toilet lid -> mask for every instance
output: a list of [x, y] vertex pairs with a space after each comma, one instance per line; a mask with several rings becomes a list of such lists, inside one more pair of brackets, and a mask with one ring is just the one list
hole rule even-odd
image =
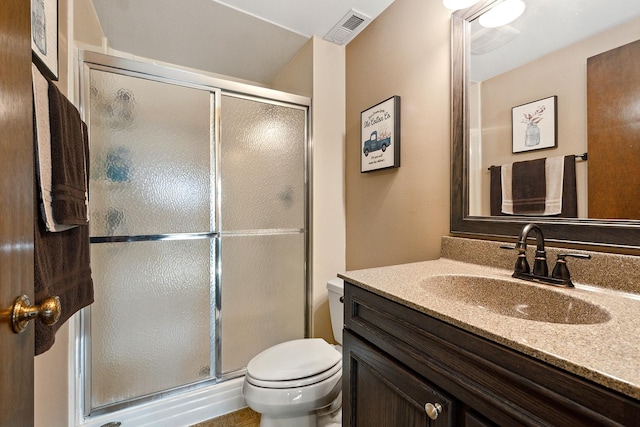
[[315, 376], [330, 369], [341, 362], [342, 356], [335, 348], [322, 339], [300, 339], [282, 343], [265, 350], [253, 358], [247, 366], [247, 374], [254, 379], [265, 381], [288, 381]]

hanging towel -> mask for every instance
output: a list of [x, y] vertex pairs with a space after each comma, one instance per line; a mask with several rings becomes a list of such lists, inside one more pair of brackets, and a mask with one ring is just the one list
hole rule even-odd
[[512, 183], [511, 187], [513, 206], [513, 214], [537, 215], [543, 213], [545, 209], [546, 191], [546, 177], [545, 168], [546, 158], [520, 162], [514, 162], [512, 168]]
[[503, 184], [501, 188], [502, 202], [501, 208], [501, 212], [505, 214], [513, 214], [513, 206], [512, 185], [509, 184], [512, 183], [512, 170], [513, 164], [506, 164], [501, 166], [501, 181]]
[[490, 172], [490, 216], [498, 216], [503, 215], [502, 210], [502, 176], [501, 178], [502, 170], [502, 166], [492, 166], [489, 168]]
[[564, 156], [558, 156], [556, 157], [551, 157], [546, 159], [545, 164], [545, 179], [546, 187], [545, 191], [546, 195], [545, 200], [545, 207], [542, 215], [546, 216], [559, 215], [562, 211], [562, 202], [564, 173]]
[[[34, 182], [41, 184], [50, 176], [51, 182], [49, 191], [45, 186], [36, 185], [36, 199], [34, 215], [34, 292], [36, 305], [48, 296], [56, 296], [60, 298], [62, 312], [59, 320], [54, 326], [45, 326], [40, 320], [35, 320], [35, 355], [41, 354], [53, 345], [57, 329], [77, 311], [93, 302], [93, 286], [91, 276], [89, 252], [89, 229], [87, 221], [88, 180], [89, 166], [87, 129], [75, 107], [57, 89], [50, 81], [46, 80], [48, 87], [44, 93], [39, 78], [34, 80], [34, 105], [41, 104], [34, 109], [34, 133], [39, 176]], [[73, 226], [73, 228], [55, 232], [49, 231], [46, 209], [39, 209], [49, 197], [54, 228], [60, 224]], [[45, 93], [48, 100], [48, 117], [40, 117], [44, 110], [42, 100]], [[45, 156], [49, 152], [49, 162], [40, 160], [41, 153]], [[47, 119], [49, 123], [48, 131], [40, 125]]]
[[55, 333], [75, 312], [94, 302], [93, 286], [89, 261], [89, 225], [78, 226], [66, 231], [53, 233], [47, 231], [44, 223], [38, 215], [34, 215], [34, 287], [35, 301], [38, 305], [46, 298], [50, 296], [59, 296], [61, 305], [61, 317], [55, 325], [47, 326], [37, 319], [35, 323], [35, 355], [41, 354], [50, 348], [55, 342]]
[[57, 224], [53, 216], [52, 197], [51, 144], [51, 135], [49, 115], [49, 98], [48, 94], [49, 86], [49, 81], [45, 78], [34, 64], [32, 64], [32, 74], [34, 106], [34, 137], [36, 141], [35, 147], [36, 155], [36, 165], [37, 181], [41, 195], [41, 200], [39, 202], [40, 209], [48, 231], [53, 232], [65, 231], [76, 226]]
[[560, 217], [571, 218], [578, 218], [577, 195], [576, 161], [576, 155], [568, 155], [564, 157], [563, 179], [562, 202], [562, 209]]
[[[533, 215], [546, 216], [577, 217], [577, 202], [575, 160], [575, 155], [569, 155], [502, 165], [490, 167], [490, 211], [492, 216], [507, 215]], [[540, 183], [544, 181], [544, 190]]]
[[79, 113], [75, 106], [61, 93], [53, 83], [49, 82], [48, 92], [49, 100], [49, 111], [51, 135], [51, 153], [52, 205], [54, 218], [57, 223], [67, 225], [82, 225], [87, 223], [87, 215], [88, 189], [86, 149], [88, 138], [86, 126], [82, 121]]

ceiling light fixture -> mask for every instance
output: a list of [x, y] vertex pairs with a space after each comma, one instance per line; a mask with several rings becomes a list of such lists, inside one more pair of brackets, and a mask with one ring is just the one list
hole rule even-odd
[[521, 0], [505, 0], [492, 8], [482, 15], [480, 16], [479, 21], [480, 25], [487, 28], [496, 28], [510, 23], [522, 15], [526, 7], [525, 3]]
[[451, 10], [454, 11], [468, 8], [475, 4], [479, 2], [479, 0], [443, 0], [443, 3], [446, 8]]

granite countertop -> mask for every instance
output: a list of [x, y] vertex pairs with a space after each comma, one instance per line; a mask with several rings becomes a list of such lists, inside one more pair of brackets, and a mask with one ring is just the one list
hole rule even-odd
[[[640, 400], [640, 295], [601, 287], [577, 283], [575, 288], [560, 288], [513, 279], [510, 270], [444, 258], [436, 260], [384, 267], [350, 271], [337, 275], [345, 280], [367, 290], [498, 343]], [[502, 292], [511, 293], [514, 297], [507, 304], [518, 304], [519, 295], [526, 293], [526, 288], [521, 292], [519, 287], [540, 287], [543, 291], [534, 293], [554, 297], [558, 293], [590, 303], [583, 306], [594, 308], [587, 317], [600, 314], [599, 323], [585, 324], [565, 324], [511, 317], [499, 314], [495, 308], [487, 309], [476, 303], [463, 302], [467, 295], [462, 291], [452, 293], [448, 278], [442, 275], [485, 277], [500, 280]], [[469, 286], [474, 283], [472, 278], [468, 283], [454, 283], [456, 287]], [[498, 298], [485, 297], [485, 301], [494, 301]], [[442, 283], [440, 291], [437, 283]]]

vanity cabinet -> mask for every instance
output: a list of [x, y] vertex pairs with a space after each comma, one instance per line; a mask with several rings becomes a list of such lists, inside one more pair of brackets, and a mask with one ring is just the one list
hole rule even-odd
[[[582, 378], [378, 295], [345, 282], [344, 308], [345, 312], [343, 383], [343, 421], [345, 427], [484, 426], [550, 425], [555, 426], [640, 426], [640, 402]], [[434, 414], [434, 408], [440, 408], [439, 413]]]
[[351, 396], [350, 407], [352, 423], [346, 425], [373, 426], [397, 426], [410, 427], [427, 426], [430, 419], [427, 409], [429, 409], [431, 416], [436, 418], [431, 425], [436, 426], [452, 426], [451, 408], [455, 407], [456, 403], [444, 393], [437, 389], [426, 380], [384, 354], [349, 332], [345, 330], [343, 339], [344, 347], [348, 349], [350, 369], [351, 393], [344, 394]]

